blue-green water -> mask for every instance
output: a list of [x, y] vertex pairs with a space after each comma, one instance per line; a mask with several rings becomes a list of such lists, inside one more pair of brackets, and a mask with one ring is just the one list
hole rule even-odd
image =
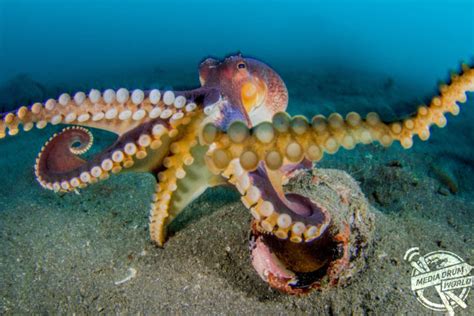
[[[63, 313], [92, 314], [100, 313], [171, 313], [220, 314], [305, 313], [335, 315], [359, 314], [428, 313], [411, 294], [409, 281], [410, 267], [402, 258], [408, 247], [419, 246], [423, 253], [442, 249], [455, 252], [469, 262], [473, 260], [474, 164], [473, 93], [458, 117], [447, 116], [448, 123], [445, 129], [431, 128], [432, 135], [426, 143], [416, 139], [412, 149], [406, 152], [398, 144], [386, 149], [378, 145], [360, 146], [350, 151], [342, 150], [320, 162], [319, 167], [345, 170], [357, 180], [370, 203], [379, 210], [375, 227], [375, 246], [366, 268], [350, 286], [302, 298], [288, 297], [269, 290], [250, 266], [247, 245], [249, 215], [234, 192], [224, 189], [208, 192], [187, 209], [182, 230], [178, 230], [163, 249], [158, 249], [149, 242], [147, 211], [155, 180], [151, 175], [120, 175], [82, 190], [80, 194], [57, 195], [40, 187], [35, 180], [33, 166], [37, 153], [57, 128], [51, 127], [0, 140], [0, 314]], [[383, 118], [392, 119], [411, 112], [437, 92], [437, 82], [448, 80], [450, 71], [459, 71], [461, 61], [474, 65], [474, 2], [469, 0], [304, 1], [300, 0], [184, 1], [0, 0], [0, 112], [69, 92], [111, 88], [186, 88], [199, 86], [197, 67], [200, 61], [210, 56], [219, 59], [238, 52], [264, 61], [280, 73], [290, 92], [289, 112], [303, 115], [378, 111]], [[130, 266], [138, 270], [136, 278], [118, 288], [113, 282], [123, 278]], [[114, 139], [106, 133], [94, 131], [99, 148], [109, 145]], [[464, 314], [469, 315], [474, 302], [472, 293]]]
[[316, 70], [321, 67], [353, 68], [389, 74], [402, 81], [425, 88], [432, 88], [435, 81], [442, 78], [462, 60], [469, 61], [474, 51], [474, 4], [471, 0], [433, 1], [422, 0], [402, 1], [388, 0], [338, 1], [280, 0], [272, 1], [254, 0], [231, 1], [203, 0], [154, 1], [150, 0], [96, 1], [90, 0], [77, 1], [44, 0], [40, 2], [29, 0], [0, 0], [0, 83], [19, 73], [26, 73], [43, 82], [55, 82], [81, 83], [105, 76], [135, 74], [156, 67], [179, 69], [196, 69], [197, 64], [207, 56], [221, 57], [237, 52], [263, 60], [277, 68], [288, 68], [304, 70]]

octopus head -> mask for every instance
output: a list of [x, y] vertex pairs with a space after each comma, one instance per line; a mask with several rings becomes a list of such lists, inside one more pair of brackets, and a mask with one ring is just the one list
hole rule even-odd
[[240, 116], [249, 126], [253, 126], [263, 121], [271, 121], [272, 116], [278, 112], [285, 111], [288, 103], [288, 94], [286, 86], [278, 74], [267, 65], [257, 60], [236, 55], [227, 58], [221, 61], [209, 58], [201, 63], [199, 71], [201, 83], [203, 87], [216, 88], [220, 91], [222, 96], [227, 100], [227, 106], [231, 108], [223, 110], [227, 113], [232, 112], [238, 112]]

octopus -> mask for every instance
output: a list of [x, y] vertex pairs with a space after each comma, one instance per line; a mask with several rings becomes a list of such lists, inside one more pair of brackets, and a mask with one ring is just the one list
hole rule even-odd
[[[167, 237], [167, 227], [188, 205], [208, 188], [220, 185], [230, 185], [239, 192], [243, 204], [251, 212], [251, 252], [252, 262], [259, 275], [274, 288], [290, 294], [306, 293], [315, 288], [337, 285], [351, 264], [357, 231], [351, 218], [340, 218], [335, 210], [302, 192], [289, 191], [288, 184], [303, 180], [313, 184], [323, 180], [315, 174], [309, 175], [325, 154], [334, 154], [341, 148], [351, 151], [356, 145], [377, 142], [386, 147], [398, 141], [405, 150], [412, 147], [415, 135], [425, 142], [430, 136], [430, 126], [444, 127], [447, 123], [446, 112], [456, 116], [460, 110], [458, 103], [466, 102], [466, 92], [474, 92], [474, 69], [464, 64], [460, 74], [452, 75], [450, 84], [441, 84], [439, 95], [433, 97], [428, 105], [421, 105], [412, 115], [397, 121], [385, 122], [373, 111], [363, 118], [354, 111], [343, 116], [335, 112], [327, 117], [318, 114], [310, 120], [301, 115], [291, 116], [285, 112], [288, 105], [288, 92], [284, 82], [272, 68], [257, 60], [236, 55], [220, 61], [208, 57], [199, 66], [200, 88], [184, 91], [108, 89], [104, 91], [93, 89], [86, 93], [62, 94], [57, 98], [2, 114], [0, 121], [0, 138], [16, 135], [21, 129], [28, 131], [35, 127], [41, 129], [48, 125], [69, 125], [48, 140], [39, 153], [34, 168], [36, 179], [43, 188], [57, 192], [76, 192], [120, 172], [149, 172], [156, 176], [156, 188], [151, 200], [149, 214], [149, 232], [152, 242], [163, 247]], [[89, 128], [105, 130], [117, 134], [116, 142], [89, 159], [83, 158], [94, 142]], [[351, 193], [339, 189], [343, 202]]]

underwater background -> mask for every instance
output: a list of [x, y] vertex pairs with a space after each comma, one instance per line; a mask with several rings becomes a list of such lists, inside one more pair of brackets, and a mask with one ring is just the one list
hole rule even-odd
[[196, 1], [187, 0], [169, 1], [134, 0], [112, 1], [73, 0], [69, 1], [51, 0], [38, 1], [20, 0], [0, 0], [0, 83], [24, 73], [45, 84], [91, 85], [93, 81], [117, 84], [139, 77], [151, 77], [162, 85], [166, 85], [168, 77], [182, 71], [194, 73], [200, 61], [209, 56], [221, 57], [238, 52], [264, 61], [280, 71], [289, 69], [297, 71], [340, 70], [363, 70], [368, 72], [385, 74], [419, 91], [430, 92], [434, 89], [436, 80], [445, 79], [449, 70], [457, 67], [460, 61], [471, 61], [474, 49], [473, 2], [468, 0], [442, 1], [438, 0], [332, 1], [285, 0], [265, 1], [261, 0], [223, 1], [212, 0]]
[[[357, 180], [371, 204], [376, 208], [376, 244], [366, 270], [347, 287], [300, 298], [286, 296], [269, 289], [253, 271], [248, 258], [248, 225], [250, 217], [233, 191], [223, 188], [209, 191], [193, 203], [174, 227], [175, 233], [164, 249], [158, 249], [149, 242], [147, 213], [154, 178], [143, 174], [117, 176], [75, 194], [60, 196], [42, 189], [34, 179], [33, 163], [42, 145], [59, 127], [51, 127], [0, 140], [0, 314], [51, 313], [161, 313], [172, 312], [217, 314], [234, 313], [394, 314], [423, 314], [431, 312], [416, 301], [410, 289], [410, 267], [402, 258], [408, 248], [418, 245], [423, 253], [441, 249], [453, 252], [473, 263], [474, 161], [473, 93], [456, 118], [447, 114], [448, 124], [443, 130], [432, 126], [430, 139], [425, 143], [416, 138], [412, 149], [404, 150], [397, 144], [387, 149], [377, 145], [362, 146], [324, 158], [317, 166], [344, 170]], [[414, 111], [438, 92], [438, 82], [448, 82], [450, 73], [460, 71], [461, 61], [474, 66], [474, 0], [305, 1], [301, 0], [182, 1], [0, 0], [0, 112], [58, 97], [63, 92], [88, 91], [92, 88], [188, 89], [199, 86], [198, 64], [207, 57], [221, 58], [237, 53], [256, 58], [270, 65], [281, 75], [289, 90], [289, 113], [306, 115], [376, 111], [386, 120], [398, 118]], [[98, 147], [105, 147], [114, 140], [110, 134], [94, 130]], [[113, 282], [122, 279], [131, 266], [137, 270], [137, 277], [121, 287]], [[472, 314], [472, 292], [466, 310], [455, 310], [461, 314]]]

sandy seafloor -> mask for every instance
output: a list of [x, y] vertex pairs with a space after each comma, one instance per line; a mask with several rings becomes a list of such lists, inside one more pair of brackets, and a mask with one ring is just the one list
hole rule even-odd
[[[84, 189], [80, 194], [57, 195], [41, 188], [34, 179], [33, 166], [36, 156], [42, 145], [57, 128], [37, 130], [0, 141], [0, 314], [42, 314], [71, 313], [82, 314], [110, 313], [246, 314], [324, 314], [328, 315], [391, 314], [433, 314], [417, 302], [410, 289], [410, 267], [402, 258], [408, 248], [418, 246], [422, 254], [437, 250], [449, 250], [473, 264], [474, 160], [473, 100], [466, 104], [458, 117], [448, 116], [448, 127], [443, 129], [432, 128], [432, 137], [426, 143], [416, 140], [412, 150], [404, 151], [398, 144], [386, 149], [377, 145], [359, 146], [353, 151], [340, 150], [335, 156], [326, 156], [318, 167], [344, 169], [358, 181], [375, 210], [376, 220], [374, 249], [365, 270], [357, 275], [348, 286], [299, 297], [287, 296], [270, 289], [255, 273], [249, 261], [248, 240], [250, 215], [239, 201], [238, 195], [226, 187], [210, 190], [188, 207], [178, 223], [173, 224], [173, 233], [163, 250], [150, 243], [148, 232], [148, 205], [154, 186], [154, 178], [148, 174], [123, 174]], [[419, 95], [390, 78], [365, 74], [353, 74], [348, 78], [337, 73], [300, 73], [282, 72], [290, 92], [291, 112], [309, 115], [337, 111], [343, 113], [353, 110], [364, 113], [373, 109], [390, 118], [414, 109], [427, 94]], [[114, 140], [111, 135], [95, 132], [100, 147]], [[468, 310], [456, 310], [458, 314], [472, 315], [474, 301], [472, 292], [467, 302]], [[120, 285], [114, 283], [126, 277], [129, 267], [137, 271], [136, 277]], [[152, 82], [145, 77], [138, 88], [148, 88]], [[16, 87], [31, 84], [21, 79], [15, 83]], [[191, 85], [192, 73], [183, 78]], [[177, 89], [180, 78], [171, 83]]]

